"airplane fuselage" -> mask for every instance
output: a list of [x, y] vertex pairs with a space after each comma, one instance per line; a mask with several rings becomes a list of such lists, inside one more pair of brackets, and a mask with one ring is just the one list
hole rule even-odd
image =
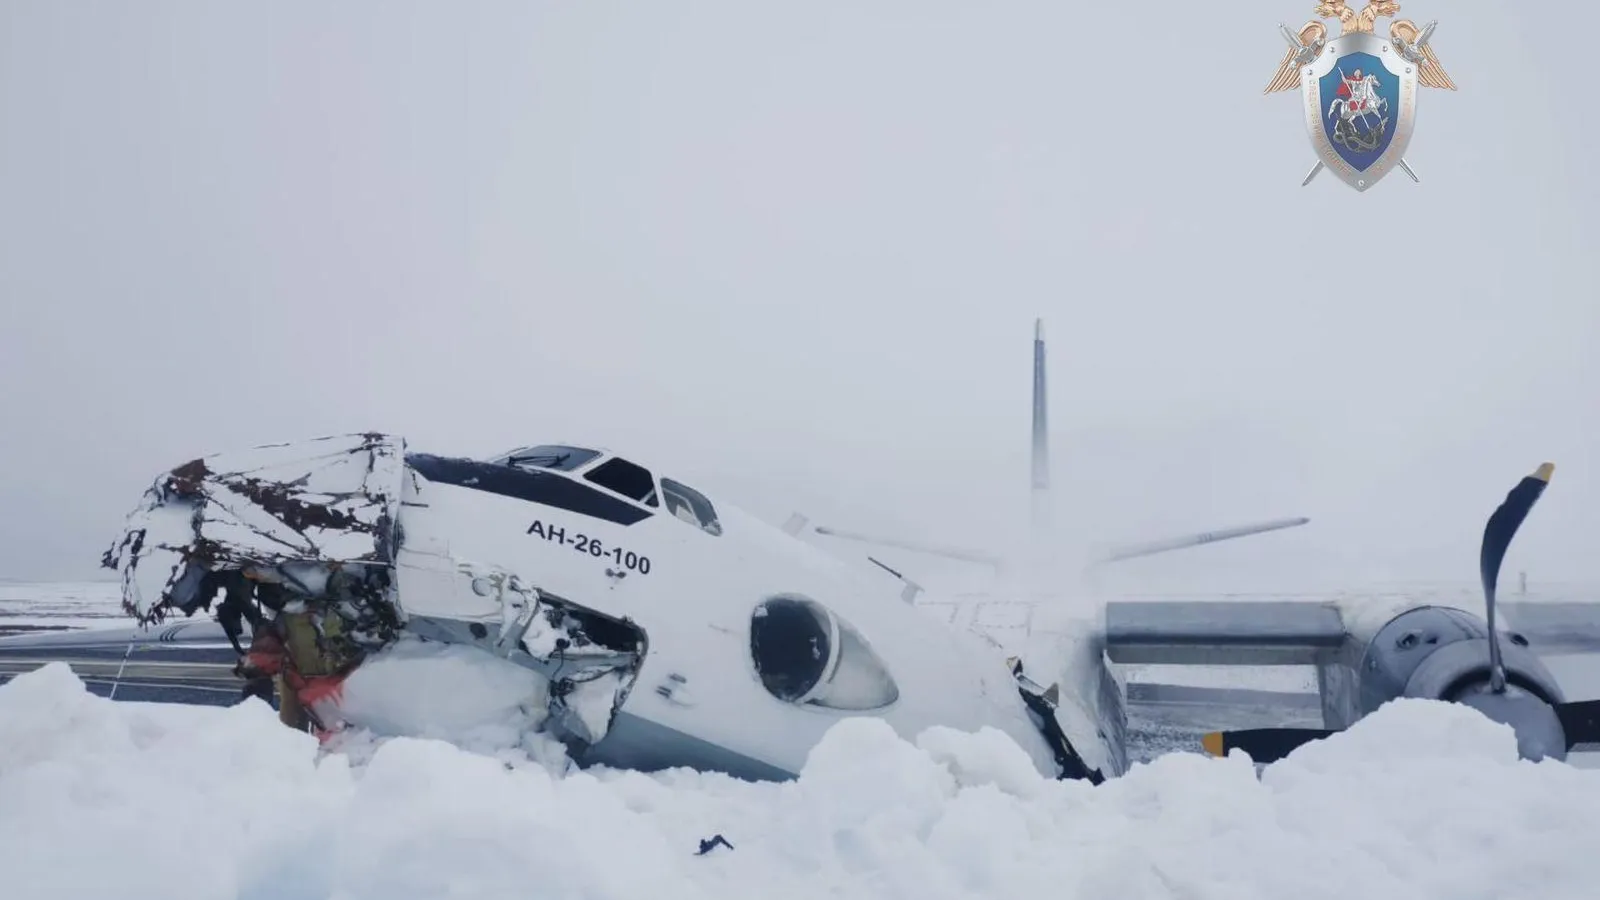
[[[504, 616], [501, 601], [473, 590], [474, 564], [512, 572], [539, 590], [640, 629], [649, 647], [608, 734], [588, 752], [594, 759], [641, 769], [685, 764], [756, 776], [792, 776], [824, 732], [843, 716], [870, 715], [883, 719], [909, 739], [928, 727], [998, 728], [1016, 739], [1043, 772], [1056, 773], [1051, 749], [1029, 717], [1002, 651], [974, 633], [958, 631], [900, 599], [893, 587], [725, 503], [693, 493], [705, 521], [673, 514], [676, 481], [647, 477], [661, 487], [654, 506], [585, 484], [583, 476], [620, 457], [605, 454], [570, 472], [413, 454], [399, 521], [404, 535], [396, 565], [397, 604], [409, 620], [478, 621], [498, 627]], [[811, 654], [816, 673], [806, 669], [796, 650]]]
[[[872, 715], [913, 741], [927, 728], [997, 729], [1012, 737], [1044, 775], [1098, 779], [1121, 773], [1121, 725], [1096, 718], [1122, 706], [1080, 701], [1074, 688], [1086, 665], [1106, 666], [1093, 642], [1061, 642], [1019, 664], [1013, 652], [905, 601], [894, 582], [830, 554], [655, 470], [606, 451], [549, 444], [483, 460], [408, 452], [402, 440], [377, 433], [270, 446], [191, 461], [158, 478], [104, 562], [123, 576], [125, 606], [144, 623], [212, 607], [224, 628], [237, 627], [242, 614], [269, 629], [311, 615], [318, 645], [350, 662], [373, 658], [406, 637], [473, 646], [545, 678], [546, 727], [580, 760], [643, 769], [685, 766], [756, 778], [791, 778], [823, 736], [840, 718]], [[320, 690], [312, 712], [325, 725], [362, 724], [360, 705]]]

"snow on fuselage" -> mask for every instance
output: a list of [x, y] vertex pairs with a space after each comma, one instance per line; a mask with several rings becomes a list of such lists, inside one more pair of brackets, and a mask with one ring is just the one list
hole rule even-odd
[[583, 478], [618, 457], [602, 454], [570, 473], [414, 455], [398, 520], [402, 536], [397, 567], [397, 598], [404, 615], [480, 621], [492, 632], [504, 616], [499, 601], [473, 590], [461, 567], [492, 566], [580, 607], [637, 625], [649, 644], [637, 680], [593, 755], [598, 761], [643, 768], [684, 765], [722, 769], [753, 777], [779, 777], [799, 772], [809, 751], [841, 716], [866, 715], [882, 718], [908, 739], [937, 724], [971, 731], [990, 725], [1012, 736], [1048, 775], [1058, 769], [1049, 746], [1030, 719], [1000, 650], [903, 602], [894, 589], [724, 502], [693, 492], [693, 504], [680, 506], [682, 484], [648, 475], [678, 512], [602, 493]]

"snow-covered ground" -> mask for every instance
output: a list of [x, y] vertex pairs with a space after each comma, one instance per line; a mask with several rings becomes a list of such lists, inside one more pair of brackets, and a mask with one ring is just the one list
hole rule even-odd
[[[384, 676], [380, 659], [352, 677], [345, 697], [372, 723], [390, 723], [422, 738], [345, 735], [326, 746], [282, 726], [261, 702], [215, 708], [107, 701], [93, 694], [64, 666], [54, 664], [0, 686], [0, 865], [6, 898], [236, 898], [240, 900], [473, 898], [847, 898], [1108, 897], [1236, 900], [1333, 897], [1581, 899], [1595, 896], [1585, 850], [1600, 831], [1600, 771], [1567, 764], [1518, 762], [1511, 732], [1467, 708], [1417, 701], [1392, 703], [1347, 732], [1310, 745], [1260, 773], [1246, 760], [1172, 751], [1101, 787], [1041, 780], [1020, 750], [998, 733], [961, 734], [937, 728], [908, 743], [871, 718], [845, 721], [815, 749], [801, 779], [790, 784], [751, 784], [685, 770], [654, 775], [603, 770], [572, 771], [559, 744], [526, 732], [531, 684], [477, 653], [437, 646], [393, 651], [428, 658], [405, 685]], [[0, 585], [0, 621], [119, 625], [115, 585]], [[1574, 696], [1600, 696], [1600, 668], [1592, 659], [1552, 662]], [[1162, 726], [1145, 716], [1136, 726], [1148, 741]], [[700, 855], [701, 842], [720, 834], [730, 843]]]
[[[933, 730], [911, 745], [871, 718], [845, 720], [816, 748], [797, 783], [751, 784], [696, 773], [563, 772], [558, 757], [476, 753], [433, 739], [370, 740], [327, 753], [310, 736], [282, 728], [269, 708], [256, 701], [225, 709], [114, 702], [91, 695], [63, 665], [52, 664], [0, 688], [0, 865], [8, 898], [318, 900], [441, 898], [907, 898], [1215, 898], [1219, 900], [1347, 898], [1581, 900], [1595, 895], [1589, 855], [1600, 827], [1600, 774], [1560, 764], [1518, 762], [1511, 732], [1467, 708], [1419, 701], [1393, 703], [1346, 733], [1308, 746], [1258, 775], [1246, 760], [1171, 754], [1100, 787], [1041, 780], [1017, 748], [999, 735]], [[720, 834], [732, 845], [698, 855], [701, 841]]]
[[130, 623], [120, 608], [119, 585], [113, 582], [45, 583], [0, 581], [0, 635], [29, 631], [124, 626]]

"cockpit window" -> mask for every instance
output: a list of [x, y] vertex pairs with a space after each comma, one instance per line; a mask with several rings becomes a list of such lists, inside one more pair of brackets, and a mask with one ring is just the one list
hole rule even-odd
[[647, 469], [616, 456], [584, 475], [585, 479], [623, 496], [652, 507], [659, 506], [653, 477]]
[[562, 471], [571, 471], [587, 463], [597, 457], [599, 453], [593, 450], [562, 445], [541, 445], [518, 450], [504, 456], [498, 461], [508, 465], [526, 468], [538, 468]]
[[661, 486], [667, 510], [676, 517], [696, 526], [713, 535], [722, 535], [722, 528], [713, 505], [705, 496], [681, 483], [667, 478], [661, 478]]

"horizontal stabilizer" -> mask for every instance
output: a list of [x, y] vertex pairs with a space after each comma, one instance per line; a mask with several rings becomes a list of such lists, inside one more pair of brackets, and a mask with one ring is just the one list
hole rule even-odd
[[[1229, 528], [1195, 533], [1156, 541], [1119, 545], [1104, 553], [1094, 561], [1094, 565], [1100, 565], [1302, 526], [1311, 520], [1305, 517], [1278, 519]], [[837, 538], [867, 543], [999, 568], [1004, 564], [998, 555], [976, 550], [850, 532], [819, 525], [814, 528], [816, 533]], [[790, 522], [795, 534], [804, 526], [791, 517]]]
[[1146, 556], [1290, 528], [1302, 526], [1309, 523], [1310, 519], [1305, 517], [1295, 517], [1272, 520], [1223, 529], [1197, 533], [1156, 541], [1125, 545], [1114, 548], [1097, 559], [1097, 565]]
[[1124, 664], [1210, 665], [1242, 666], [1319, 664], [1340, 650], [1346, 638], [1346, 629], [1338, 609], [1330, 604], [1290, 601], [1115, 601], [1106, 603], [1106, 653], [1112, 662]]
[[813, 529], [819, 534], [846, 540], [875, 544], [925, 554], [943, 557], [1000, 568], [1002, 560], [995, 555], [973, 550], [895, 539], [839, 530], [823, 526], [817, 526]]

